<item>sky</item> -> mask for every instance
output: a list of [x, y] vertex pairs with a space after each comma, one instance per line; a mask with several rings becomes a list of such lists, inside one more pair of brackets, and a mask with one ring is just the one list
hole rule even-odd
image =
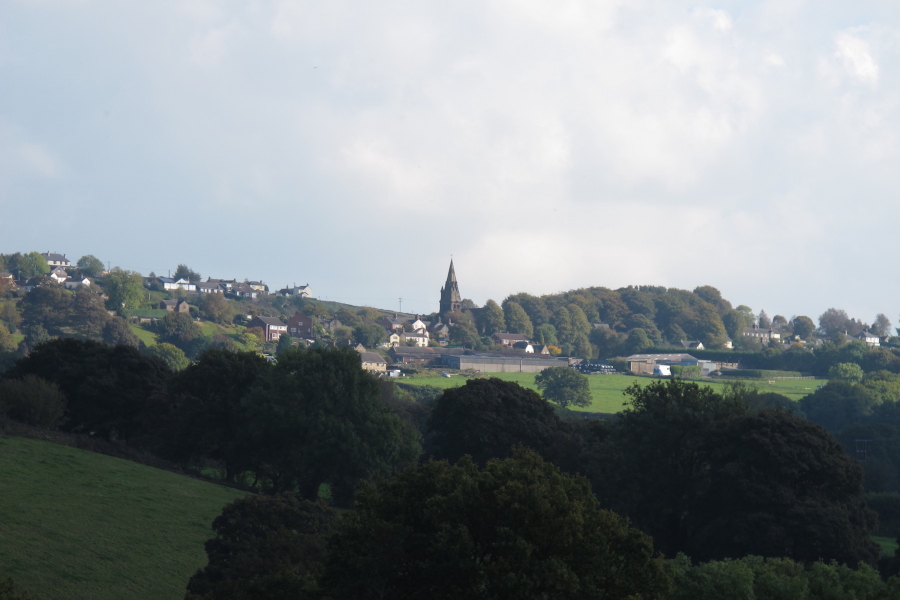
[[413, 1], [0, 0], [0, 252], [43, 251], [95, 256], [114, 266], [161, 275], [183, 262], [205, 277], [263, 280], [273, 288], [308, 283], [318, 297], [381, 308], [434, 312], [452, 255], [462, 295], [478, 304], [524, 290], [537, 295], [590, 286], [661, 285], [686, 289], [713, 284], [729, 301], [773, 314], [813, 316], [833, 306], [867, 322], [882, 312], [898, 325], [900, 281], [893, 273], [900, 208], [900, 2], [779, 0], [756, 2], [457, 0], [453, 2]]

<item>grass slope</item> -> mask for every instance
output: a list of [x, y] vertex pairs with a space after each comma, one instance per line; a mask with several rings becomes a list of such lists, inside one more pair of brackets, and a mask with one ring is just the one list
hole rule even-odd
[[[592, 406], [573, 410], [594, 412], [613, 413], [621, 411], [625, 400], [622, 392], [635, 381], [644, 386], [656, 379], [654, 378], [615, 374], [617, 375], [588, 375], [593, 399]], [[825, 383], [825, 380], [776, 380], [771, 384], [764, 380], [746, 380], [750, 384], [755, 385], [763, 392], [774, 392], [782, 394], [795, 401], [815, 391], [816, 387]], [[444, 389], [463, 385], [467, 379], [461, 376], [446, 377], [425, 377], [405, 378], [398, 380], [404, 383], [436, 386]], [[535, 373], [492, 373], [488, 376], [516, 382], [526, 388], [535, 389], [534, 382]], [[726, 382], [716, 381], [704, 382], [700, 385], [707, 385], [720, 392]]]
[[225, 505], [243, 494], [242, 492], [116, 458], [41, 441], [3, 437], [0, 444], [0, 578], [10, 576], [24, 589], [44, 599], [77, 599], [108, 600], [182, 598], [188, 578], [205, 563], [204, 541], [212, 536], [211, 523]]

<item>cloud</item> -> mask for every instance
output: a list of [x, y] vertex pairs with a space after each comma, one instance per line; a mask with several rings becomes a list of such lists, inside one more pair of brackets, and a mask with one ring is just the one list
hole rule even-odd
[[848, 74], [860, 82], [874, 87], [878, 82], [879, 74], [879, 67], [872, 55], [869, 44], [865, 41], [847, 32], [841, 32], [836, 37], [835, 45], [836, 45], [835, 57], [840, 60]]
[[[117, 214], [144, 225], [134, 234], [112, 236], [90, 252], [138, 265], [150, 242], [160, 249], [156, 269], [186, 261], [199, 271], [266, 279], [274, 285], [303, 280], [332, 298], [404, 297], [412, 310], [430, 311], [450, 253], [455, 254], [463, 292], [479, 302], [519, 290], [553, 291], [569, 287], [653, 283], [691, 288], [703, 282], [718, 286], [733, 300], [787, 313], [814, 313], [827, 294], [853, 313], [898, 312], [870, 294], [855, 294], [853, 281], [884, 281], [866, 254], [892, 253], [889, 235], [857, 236], [854, 232], [896, 221], [898, 100], [897, 27], [876, 10], [797, 1], [753, 3], [529, 1], [430, 3], [285, 0], [257, 3], [164, 0], [142, 6], [96, 0], [61, 8], [21, 5], [8, 29], [24, 32], [0, 70], [10, 92], [0, 99], [0, 119], [29, 134], [4, 145], [6, 189], [31, 198], [77, 198], [85, 214]], [[158, 237], [174, 213], [184, 223], [203, 224], [205, 234], [180, 239], [177, 250]], [[23, 232], [4, 241], [14, 246], [45, 245], [40, 238]], [[5, 207], [14, 219], [29, 213], [8, 192]], [[884, 282], [884, 298], [900, 296], [900, 284]]]

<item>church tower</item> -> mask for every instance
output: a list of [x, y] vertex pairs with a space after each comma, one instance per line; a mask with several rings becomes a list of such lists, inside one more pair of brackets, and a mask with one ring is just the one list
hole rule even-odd
[[440, 306], [439, 315], [445, 315], [451, 312], [461, 310], [461, 304], [462, 300], [459, 290], [452, 259], [451, 261], [445, 286], [441, 289]]

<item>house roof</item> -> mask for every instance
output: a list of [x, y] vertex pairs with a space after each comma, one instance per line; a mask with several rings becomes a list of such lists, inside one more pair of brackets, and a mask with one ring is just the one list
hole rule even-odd
[[360, 353], [361, 361], [365, 363], [375, 363], [386, 364], [386, 360], [379, 354], [374, 352], [365, 351]]
[[497, 339], [515, 341], [528, 341], [528, 337], [522, 334], [506, 333], [497, 332], [490, 337], [496, 337]]
[[158, 277], [157, 280], [162, 283], [175, 283], [175, 279], [168, 277]]
[[457, 355], [461, 355], [465, 353], [465, 349], [459, 348], [427, 347], [397, 347], [390, 350], [395, 356], [415, 356], [419, 357], [426, 356], [438, 356], [450, 354]]
[[41, 255], [44, 259], [48, 261], [61, 262], [70, 262], [64, 254], [60, 254], [47, 252], [45, 253], [41, 253]]
[[680, 353], [675, 353], [671, 354], [636, 354], [626, 357], [625, 360], [636, 362], [665, 361], [698, 360], [696, 358], [688, 354]]
[[275, 326], [286, 327], [286, 324], [281, 321], [280, 319], [273, 317], [256, 316], [253, 320], [259, 320], [266, 324], [271, 326]]

